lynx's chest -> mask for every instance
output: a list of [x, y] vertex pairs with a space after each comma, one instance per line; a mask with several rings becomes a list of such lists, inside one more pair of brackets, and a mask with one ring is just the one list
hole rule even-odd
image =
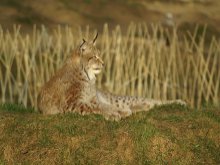
[[81, 101], [84, 102], [90, 102], [95, 96], [96, 98], [96, 90], [95, 83], [93, 82], [87, 82], [86, 84], [85, 82], [82, 88], [81, 95]]

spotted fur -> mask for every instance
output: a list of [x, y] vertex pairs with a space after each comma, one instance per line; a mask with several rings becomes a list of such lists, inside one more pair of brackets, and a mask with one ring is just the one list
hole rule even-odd
[[162, 101], [150, 99], [141, 98], [129, 96], [117, 96], [107, 92], [103, 92], [97, 89], [95, 84], [96, 80], [96, 74], [100, 73], [102, 69], [104, 64], [100, 56], [100, 51], [96, 48], [95, 44], [96, 36], [94, 40], [90, 42], [83, 41], [83, 42], [73, 53], [66, 61], [63, 66], [55, 74], [42, 88], [39, 94], [38, 99], [38, 108], [41, 113], [46, 114], [54, 114], [72, 112], [76, 112], [82, 114], [89, 114], [94, 113], [103, 115], [107, 119], [119, 120], [132, 114], [139, 111], [147, 111], [156, 105], [166, 104], [175, 102], [185, 104], [184, 102], [180, 100]]

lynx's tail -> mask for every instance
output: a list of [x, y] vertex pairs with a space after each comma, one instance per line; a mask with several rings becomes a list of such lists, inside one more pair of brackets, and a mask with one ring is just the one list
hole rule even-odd
[[131, 103], [130, 108], [132, 110], [133, 114], [134, 112], [147, 111], [156, 106], [165, 105], [176, 103], [176, 104], [187, 105], [185, 104], [187, 103], [182, 100], [158, 100], [142, 98], [134, 97], [134, 99]]
[[168, 100], [164, 101], [160, 100], [148, 99], [139, 97], [129, 96], [121, 96], [113, 95], [110, 93], [99, 92], [97, 94], [99, 101], [106, 105], [108, 105], [114, 109], [118, 109], [122, 111], [127, 112], [133, 113], [143, 111], [147, 111], [154, 107], [158, 105], [162, 105], [175, 103], [185, 105], [187, 104], [184, 101], [180, 100]]

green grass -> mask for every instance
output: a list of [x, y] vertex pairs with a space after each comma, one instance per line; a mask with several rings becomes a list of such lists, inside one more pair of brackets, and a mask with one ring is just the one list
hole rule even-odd
[[30, 107], [32, 108], [28, 107], [30, 108], [26, 108], [21, 104], [14, 104], [10, 103], [6, 103], [4, 104], [0, 104], [0, 110], [3, 111], [11, 112], [22, 113], [31, 113], [35, 112], [34, 108]]
[[38, 113], [34, 113], [32, 108], [25, 108], [21, 105], [7, 104], [2, 104], [0, 108], [0, 164], [71, 164], [74, 162], [76, 164], [185, 164], [220, 164], [220, 148], [219, 144], [220, 128], [219, 124], [220, 118], [219, 108], [214, 108], [203, 110], [195, 110], [182, 106], [173, 104], [167, 106], [157, 107], [148, 112], [137, 113], [129, 117], [118, 122], [110, 121], [106, 121], [102, 116], [96, 115], [92, 115], [82, 116], [78, 114], [62, 114], [50, 116], [44, 116]]

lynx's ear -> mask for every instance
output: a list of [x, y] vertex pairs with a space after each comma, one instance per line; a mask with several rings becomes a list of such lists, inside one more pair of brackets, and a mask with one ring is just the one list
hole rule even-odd
[[97, 37], [98, 37], [98, 31], [95, 37], [92, 42], [93, 44], [94, 45], [95, 45]]
[[84, 46], [83, 45], [87, 42], [86, 41], [84, 38], [83, 41], [81, 45], [80, 44], [80, 48]]
[[84, 38], [83, 41], [81, 45], [79, 46], [79, 50], [81, 53], [82, 54], [84, 52], [86, 48], [86, 43], [85, 45], [86, 41]]

